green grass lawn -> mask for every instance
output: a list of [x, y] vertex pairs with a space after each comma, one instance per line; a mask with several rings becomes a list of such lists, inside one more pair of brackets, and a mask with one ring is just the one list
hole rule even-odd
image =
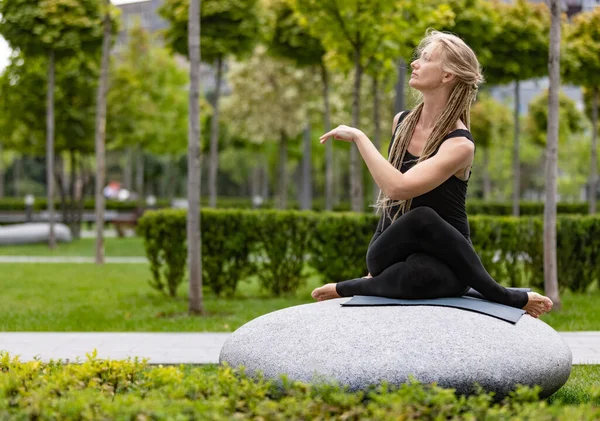
[[[15, 256], [19, 255], [26, 256], [78, 256], [91, 257], [95, 256], [95, 238], [82, 238], [84, 239], [75, 240], [70, 243], [60, 243], [53, 251], [45, 244], [22, 245], [0, 246], [0, 255], [5, 256]], [[112, 257], [120, 257], [145, 256], [143, 241], [142, 237], [128, 237], [124, 238], [105, 238], [105, 255]]]
[[[600, 371], [600, 365], [577, 365], [573, 366], [571, 374], [566, 384], [557, 392], [548, 398], [548, 401], [554, 404], [563, 404], [574, 405], [583, 403], [592, 402], [596, 405], [600, 405]], [[592, 390], [592, 386], [598, 389], [596, 391]]]
[[[245, 323], [263, 314], [294, 305], [313, 302], [310, 293], [313, 288], [322, 284], [319, 275], [308, 276], [306, 284], [292, 297], [272, 297], [260, 291], [256, 279], [240, 282], [238, 293], [234, 299], [218, 298], [206, 290], [204, 295], [207, 317], [192, 317], [187, 314], [187, 283], [182, 284], [179, 289], [179, 298], [173, 299], [162, 295], [149, 286], [150, 273], [147, 265], [109, 264], [98, 266], [91, 264], [45, 264], [0, 264], [0, 288], [2, 292], [2, 304], [0, 308], [0, 331], [233, 331]], [[543, 320], [559, 331], [600, 330], [600, 312], [594, 311], [600, 298], [600, 292], [584, 294], [563, 293], [563, 311], [543, 316]]]
[[164, 296], [151, 288], [147, 282], [151, 275], [147, 265], [108, 264], [99, 266], [92, 264], [0, 264], [0, 287], [2, 294], [2, 304], [0, 308], [0, 331], [232, 331], [248, 321], [261, 315], [275, 310], [312, 301], [309, 293], [320, 283], [313, 276], [294, 297], [275, 298], [259, 293], [256, 282], [241, 282], [235, 299], [218, 298], [205, 291], [205, 307], [209, 317], [192, 317], [187, 314], [187, 284], [182, 284], [179, 289], [180, 297], [174, 299]]

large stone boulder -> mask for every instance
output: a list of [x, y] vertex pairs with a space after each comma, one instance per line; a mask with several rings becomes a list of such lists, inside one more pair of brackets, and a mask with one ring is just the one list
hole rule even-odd
[[219, 361], [235, 367], [243, 365], [251, 376], [260, 370], [266, 378], [278, 380], [282, 374], [299, 381], [335, 381], [353, 391], [362, 390], [385, 381], [392, 385], [404, 384], [412, 374], [418, 381], [456, 389], [460, 393], [468, 394], [474, 391], [474, 383], [480, 384], [485, 390], [495, 392], [497, 397], [504, 396], [518, 384], [542, 386], [541, 396], [547, 396], [555, 392], [569, 379], [572, 363], [571, 351], [559, 334], [544, 322], [525, 315], [515, 324], [477, 313], [449, 307], [423, 306], [403, 306], [341, 307], [348, 297], [291, 307], [261, 316], [242, 326], [232, 334], [222, 348]]
[[[0, 227], [0, 245], [12, 245], [34, 243], [47, 242], [49, 235], [49, 223], [25, 223]], [[55, 229], [55, 237], [58, 242], [70, 242], [72, 239], [71, 232], [68, 226], [61, 223], [56, 223], [54, 227]]]

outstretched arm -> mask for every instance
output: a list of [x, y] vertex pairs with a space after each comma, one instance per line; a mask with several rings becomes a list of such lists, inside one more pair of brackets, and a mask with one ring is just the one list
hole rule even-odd
[[469, 165], [472, 161], [474, 153], [474, 145], [470, 140], [464, 137], [451, 138], [442, 143], [437, 154], [430, 158], [417, 164], [404, 174], [397, 169], [383, 157], [365, 134], [360, 130], [346, 126], [338, 126], [337, 128], [327, 133], [320, 138], [322, 144], [330, 137], [355, 143], [361, 155], [376, 183], [386, 196], [393, 200], [407, 200], [430, 191], [442, 184], [460, 169]]

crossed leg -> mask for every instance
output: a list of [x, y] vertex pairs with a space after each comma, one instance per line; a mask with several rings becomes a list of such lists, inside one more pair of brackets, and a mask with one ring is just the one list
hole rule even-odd
[[[313, 291], [313, 298], [320, 300], [338, 297], [347, 294], [357, 295], [355, 291], [360, 291], [360, 295], [381, 295], [391, 297], [393, 293], [397, 299], [399, 294], [403, 294], [402, 298], [411, 298], [405, 294], [423, 293], [422, 289], [415, 286], [415, 273], [412, 267], [419, 267], [408, 262], [412, 255], [441, 273], [437, 278], [438, 287], [434, 292], [448, 294], [443, 296], [452, 296], [453, 288], [465, 290], [466, 285], [472, 287], [481, 293], [488, 300], [523, 309], [535, 317], [551, 309], [552, 303], [550, 299], [535, 293], [509, 290], [500, 285], [488, 274], [469, 241], [457, 230], [430, 208], [426, 207], [418, 207], [406, 213], [389, 226], [372, 245], [367, 252], [367, 267], [374, 278], [370, 279], [360, 278], [334, 284], [328, 284]], [[454, 276], [449, 276], [448, 272], [444, 273], [445, 265]], [[400, 286], [400, 280], [410, 283]], [[427, 298], [422, 296], [413, 298]]]

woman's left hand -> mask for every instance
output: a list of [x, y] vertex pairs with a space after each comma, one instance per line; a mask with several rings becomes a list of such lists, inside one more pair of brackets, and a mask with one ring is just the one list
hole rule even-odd
[[354, 142], [359, 135], [362, 134], [362, 131], [358, 129], [344, 125], [339, 125], [339, 126], [325, 134], [320, 137], [320, 143], [325, 143], [329, 137], [333, 137], [334, 139], [347, 141], [348, 142]]

